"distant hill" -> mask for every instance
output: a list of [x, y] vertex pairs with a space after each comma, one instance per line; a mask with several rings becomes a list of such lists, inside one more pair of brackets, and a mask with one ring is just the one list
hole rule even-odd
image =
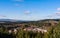
[[60, 21], [60, 19], [45, 19], [43, 20], [37, 20], [41, 22], [48, 21]]
[[28, 22], [30, 21], [21, 20], [9, 19], [0, 19], [0, 23], [23, 23]]
[[21, 24], [32, 25], [39, 26], [40, 27], [44, 25], [44, 23], [50, 23], [47, 21], [51, 21], [51, 20], [55, 22], [59, 22], [60, 19], [47, 19], [34, 21], [28, 21], [20, 20], [8, 19], [0, 19], [0, 24]]
[[60, 19], [45, 19], [43, 20], [31, 21], [20, 20], [8, 19], [0, 19], [0, 23], [8, 22], [11, 23], [11, 22], [18, 23], [36, 23], [40, 22], [51, 21], [51, 20], [54, 21], [59, 21]]

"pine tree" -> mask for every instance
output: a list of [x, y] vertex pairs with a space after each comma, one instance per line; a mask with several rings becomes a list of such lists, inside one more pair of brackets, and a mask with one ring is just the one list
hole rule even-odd
[[54, 32], [54, 34], [55, 38], [60, 38], [60, 21], [59, 24], [55, 27]]
[[22, 29], [18, 31], [16, 38], [23, 38], [23, 30]]
[[38, 32], [36, 37], [34, 38], [42, 38], [43, 37], [41, 32]]
[[43, 38], [49, 38], [49, 35], [47, 31], [46, 34], [45, 32]]
[[30, 38], [29, 35], [30, 37], [29, 33], [30, 32], [25, 31], [25, 38]]

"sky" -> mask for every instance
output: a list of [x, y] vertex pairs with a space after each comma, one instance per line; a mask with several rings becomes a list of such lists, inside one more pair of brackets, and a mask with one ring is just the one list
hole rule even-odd
[[0, 19], [11, 19], [24, 20], [38, 20], [52, 18], [59, 18], [60, 16], [60, 0], [0, 0]]

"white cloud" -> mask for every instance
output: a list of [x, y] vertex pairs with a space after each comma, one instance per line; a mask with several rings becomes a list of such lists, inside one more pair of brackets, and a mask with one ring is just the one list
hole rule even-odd
[[57, 11], [60, 11], [60, 8], [57, 8]]
[[56, 15], [60, 15], [60, 12], [57, 12]]
[[60, 15], [60, 8], [57, 8], [57, 13], [56, 11], [55, 15]]
[[26, 14], [28, 14], [32, 13], [28, 10], [23, 12]]
[[57, 8], [57, 13], [56, 11], [55, 15], [60, 15], [60, 8]]
[[51, 18], [55, 17], [56, 19], [56, 16], [60, 16], [60, 8], [57, 8], [56, 10], [57, 12], [46, 17], [51, 17], [49, 18], [53, 17]]

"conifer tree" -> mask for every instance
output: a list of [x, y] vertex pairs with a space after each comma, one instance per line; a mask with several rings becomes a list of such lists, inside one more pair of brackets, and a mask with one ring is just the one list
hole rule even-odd
[[23, 38], [23, 30], [22, 29], [18, 31], [16, 38]]

